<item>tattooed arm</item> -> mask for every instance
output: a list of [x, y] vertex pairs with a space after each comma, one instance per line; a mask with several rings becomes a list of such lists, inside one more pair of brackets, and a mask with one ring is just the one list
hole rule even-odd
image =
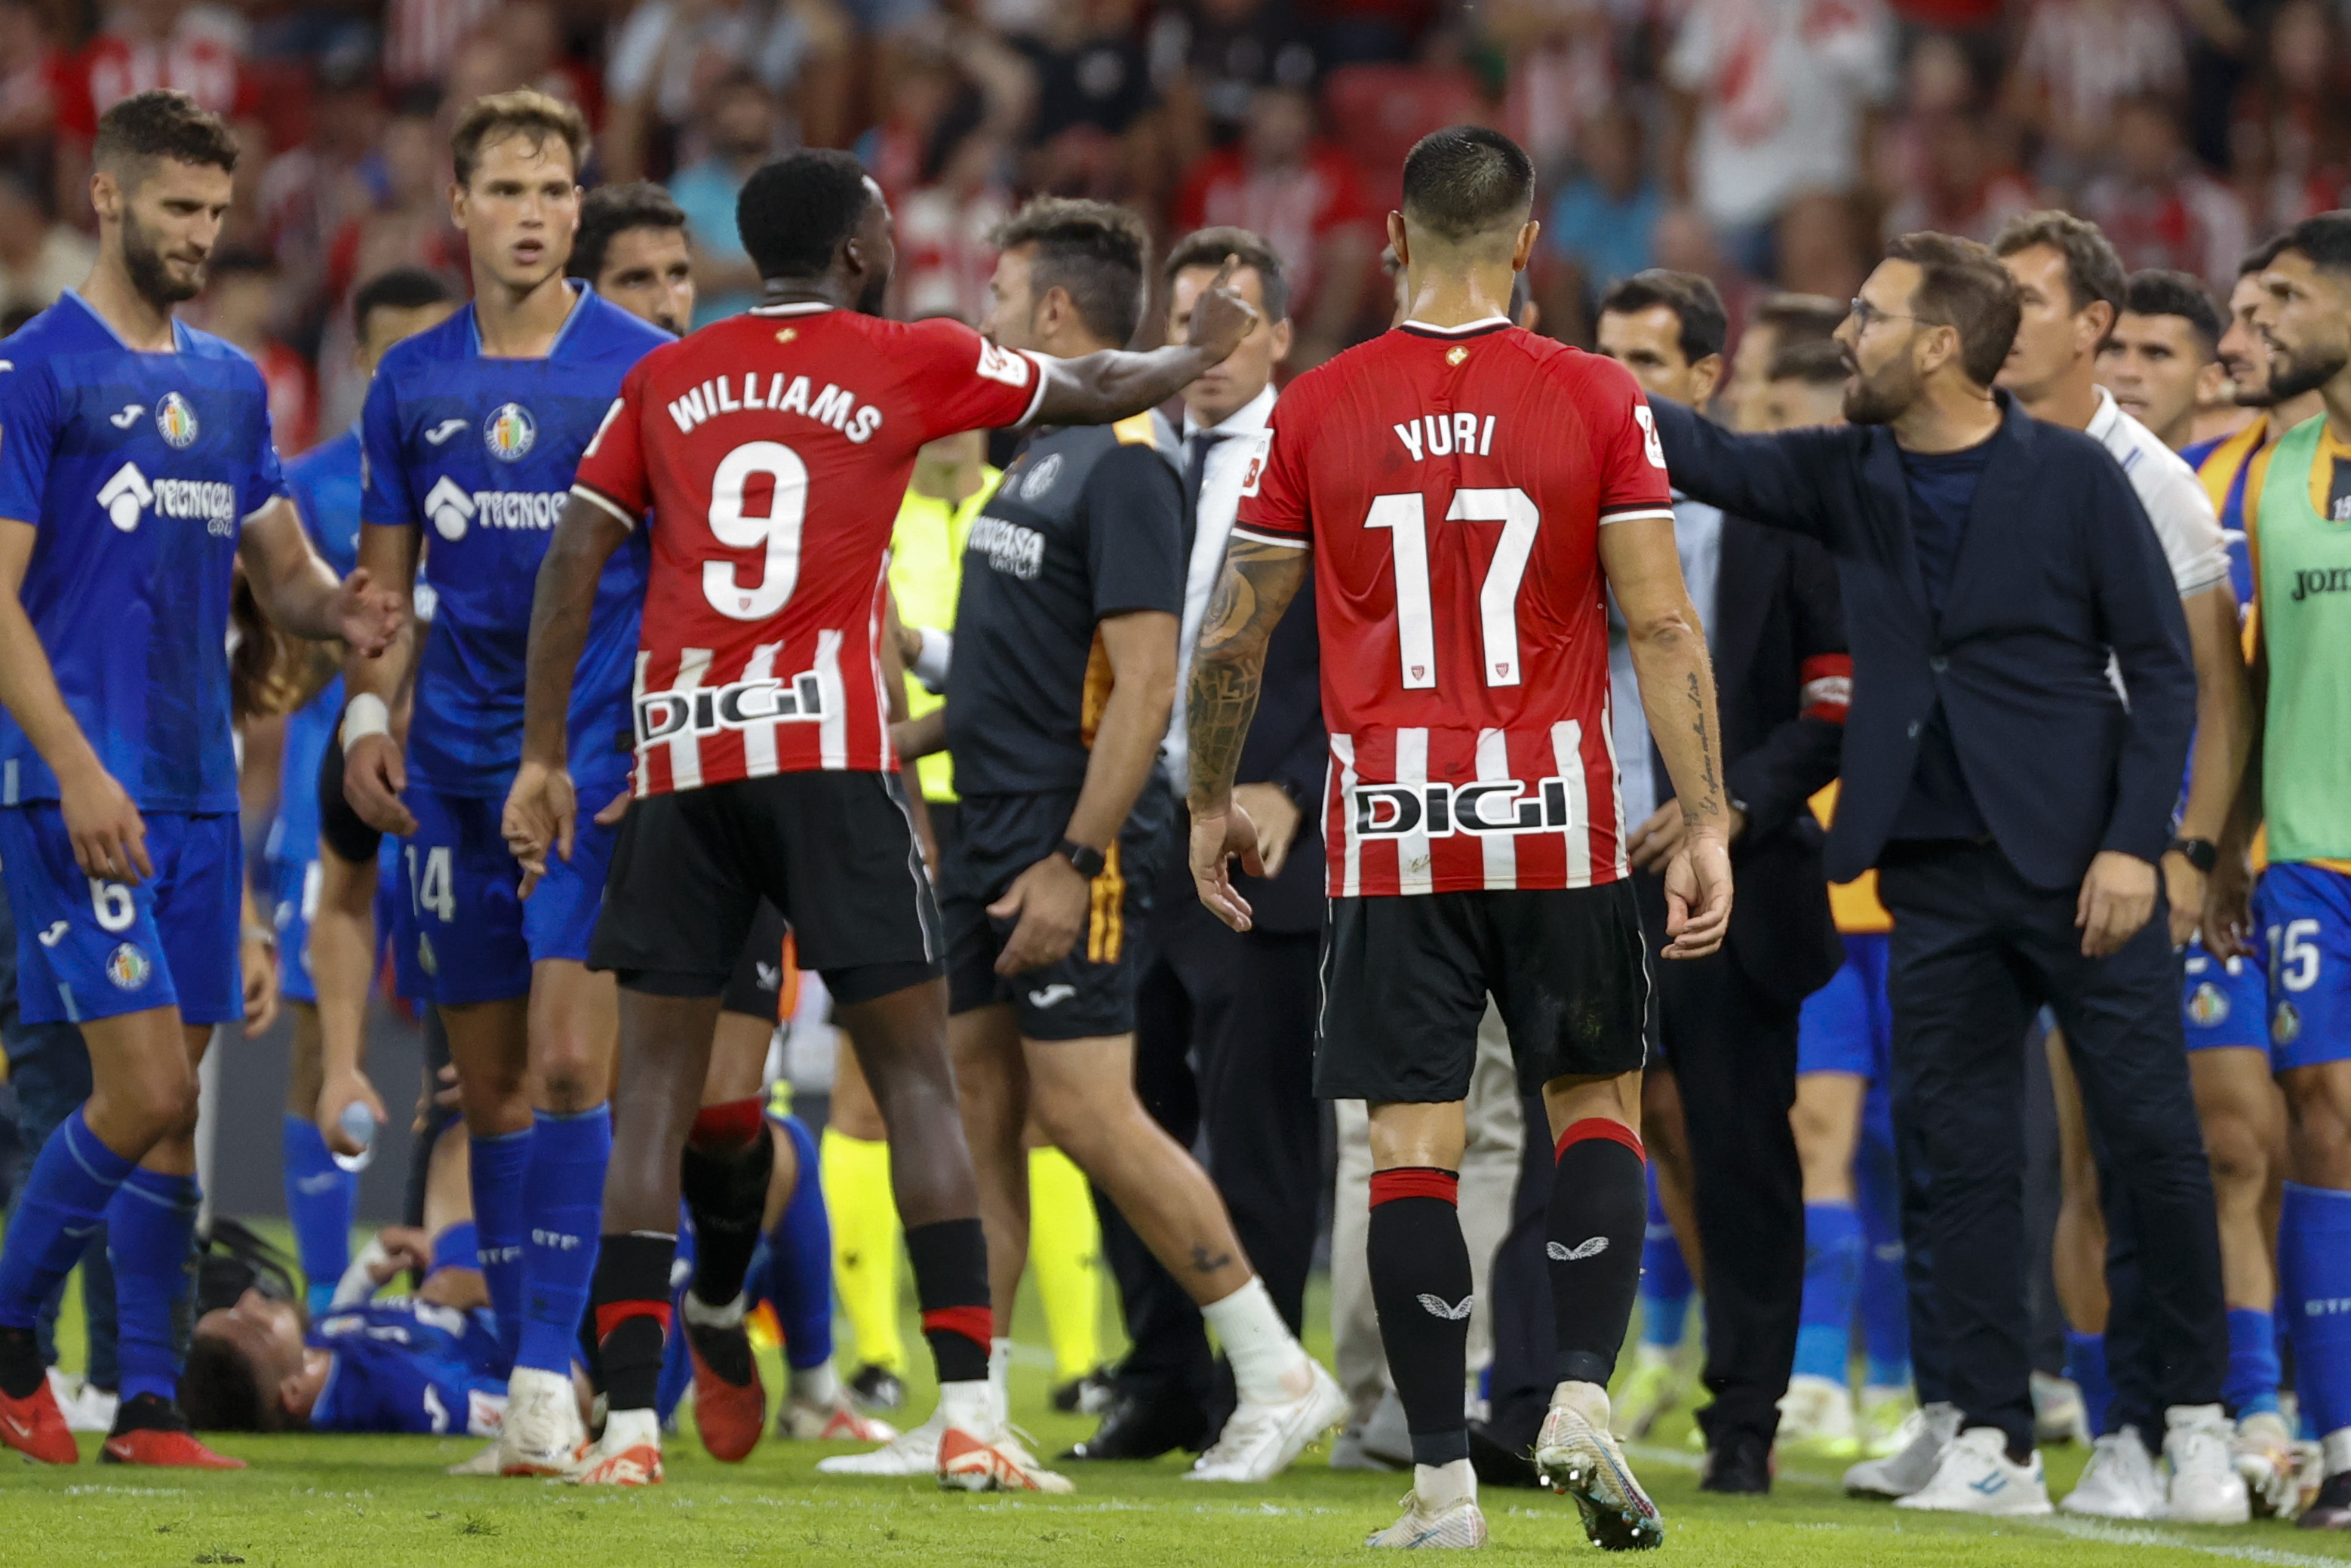
[[1600, 560], [1628, 628], [1632, 657], [1649, 727], [1681, 807], [1685, 831], [1665, 870], [1669, 958], [1700, 957], [1718, 948], [1727, 929], [1732, 890], [1728, 848], [1729, 815], [1723, 782], [1723, 758], [1713, 679], [1700, 621], [1682, 579], [1672, 521], [1663, 517], [1633, 517], [1600, 528]]
[[1192, 820], [1190, 862], [1199, 898], [1234, 930], [1249, 929], [1252, 912], [1230, 883], [1229, 861], [1237, 854], [1251, 874], [1262, 874], [1254, 825], [1231, 799], [1238, 765], [1260, 693], [1268, 641], [1289, 604], [1308, 576], [1308, 551], [1238, 536], [1229, 543], [1225, 568], [1203, 623], [1188, 687], [1189, 800]]

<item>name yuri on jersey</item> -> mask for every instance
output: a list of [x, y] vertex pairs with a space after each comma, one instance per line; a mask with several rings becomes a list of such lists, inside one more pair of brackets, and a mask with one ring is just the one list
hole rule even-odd
[[788, 377], [781, 371], [772, 373], [764, 387], [757, 371], [713, 378], [667, 403], [668, 410], [682, 434], [723, 413], [759, 411], [797, 413], [834, 429], [854, 444], [865, 444], [883, 423], [883, 412], [870, 403], [861, 403], [854, 392], [831, 383], [814, 392], [809, 376]]
[[1359, 837], [1399, 837], [1416, 834], [1437, 839], [1460, 833], [1478, 835], [1560, 831], [1573, 827], [1567, 779], [1554, 775], [1530, 784], [1514, 779], [1481, 780], [1458, 784], [1357, 784], [1347, 790], [1354, 833]]
[[1408, 451], [1413, 461], [1453, 455], [1489, 455], [1497, 424], [1497, 416], [1463, 413], [1426, 414], [1418, 420], [1396, 423], [1391, 428]]

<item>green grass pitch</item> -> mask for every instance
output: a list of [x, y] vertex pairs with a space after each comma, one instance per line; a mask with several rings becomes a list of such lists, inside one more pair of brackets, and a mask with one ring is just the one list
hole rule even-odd
[[[687, 1430], [667, 1446], [667, 1482], [640, 1491], [586, 1490], [552, 1482], [455, 1479], [442, 1472], [475, 1446], [457, 1439], [299, 1437], [224, 1438], [218, 1445], [253, 1466], [234, 1475], [142, 1470], [97, 1463], [97, 1438], [83, 1437], [81, 1465], [49, 1469], [0, 1460], [0, 1565], [254, 1564], [300, 1568], [475, 1563], [505, 1568], [681, 1568], [700, 1564], [1165, 1564], [1172, 1568], [1364, 1561], [1363, 1537], [1394, 1521], [1405, 1477], [1332, 1472], [1318, 1448], [1283, 1478], [1262, 1487], [1203, 1486], [1183, 1480], [1181, 1463], [1071, 1469], [1080, 1490], [1060, 1499], [949, 1496], [921, 1481], [863, 1481], [817, 1476], [813, 1461], [829, 1448], [770, 1439], [738, 1467], [708, 1459]], [[1697, 1492], [1687, 1416], [1677, 1416], [1633, 1458], [1667, 1521], [1662, 1561], [1759, 1568], [1857, 1564], [1957, 1568], [2128, 1563], [2161, 1568], [2235, 1561], [2286, 1568], [2351, 1563], [2351, 1540], [2267, 1525], [2228, 1531], [2066, 1521], [1990, 1521], [1916, 1515], [1843, 1498], [1834, 1463], [1791, 1458], [1769, 1500], [1714, 1500]], [[1492, 1531], [1489, 1555], [1525, 1563], [1589, 1554], [1571, 1503], [1541, 1492], [1489, 1490], [1483, 1499]], [[1051, 1412], [1043, 1351], [1022, 1351], [1012, 1374], [1016, 1416], [1049, 1457], [1092, 1429], [1092, 1421]], [[2071, 1484], [2084, 1456], [2062, 1449], [2049, 1456], [2053, 1493]], [[1325, 1298], [1319, 1281], [1308, 1311], [1317, 1354], [1329, 1354]], [[1042, 1319], [1025, 1295], [1019, 1319], [1023, 1345], [1042, 1345]], [[929, 1388], [913, 1387], [911, 1421], [928, 1410]], [[770, 1398], [782, 1379], [769, 1358]]]

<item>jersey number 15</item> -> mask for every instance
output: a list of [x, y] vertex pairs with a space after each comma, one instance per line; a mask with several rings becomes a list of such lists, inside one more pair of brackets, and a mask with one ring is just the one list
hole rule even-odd
[[[1444, 520], [1450, 522], [1500, 522], [1501, 535], [1479, 594], [1483, 683], [1489, 687], [1514, 686], [1522, 683], [1516, 615], [1520, 587], [1541, 520], [1536, 505], [1523, 490], [1515, 487], [1457, 490]], [[1437, 686], [1436, 643], [1427, 549], [1426, 499], [1418, 491], [1374, 497], [1363, 526], [1392, 532], [1402, 683], [1405, 689], [1428, 689]]]

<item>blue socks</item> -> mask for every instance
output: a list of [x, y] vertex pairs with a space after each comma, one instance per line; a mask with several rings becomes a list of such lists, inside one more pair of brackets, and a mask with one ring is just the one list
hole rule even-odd
[[580, 1323], [588, 1308], [601, 1227], [601, 1199], [612, 1141], [609, 1105], [574, 1113], [536, 1113], [523, 1190], [523, 1211], [528, 1226], [523, 1258], [524, 1304], [515, 1365], [568, 1375], [580, 1343]]
[[819, 1175], [819, 1153], [814, 1137], [797, 1117], [770, 1118], [791, 1140], [797, 1161], [797, 1175], [791, 1196], [768, 1239], [765, 1286], [784, 1335], [786, 1359], [790, 1369], [805, 1370], [828, 1363], [831, 1357], [831, 1233]]
[[2351, 1312], [2344, 1304], [2351, 1296], [2351, 1193], [2285, 1182], [2279, 1231], [2280, 1274], [2286, 1286], [2279, 1303], [2288, 1320], [2296, 1369], [2296, 1384], [2307, 1424], [2324, 1437], [2351, 1426]]
[[1851, 1202], [1808, 1203], [1805, 1207], [1806, 1251], [1799, 1333], [1792, 1370], [1795, 1375], [1822, 1378], [1844, 1388], [1850, 1375], [1850, 1330], [1864, 1249], [1861, 1218]]
[[47, 1140], [32, 1166], [6, 1228], [5, 1249], [0, 1249], [0, 1328], [32, 1330], [42, 1306], [79, 1260], [115, 1193], [136, 1165], [105, 1146], [87, 1126], [82, 1108], [76, 1108]]
[[306, 1279], [308, 1310], [314, 1317], [325, 1312], [350, 1261], [350, 1237], [354, 1221], [358, 1191], [358, 1176], [337, 1164], [316, 1124], [289, 1111], [284, 1114], [281, 1140], [285, 1196], [299, 1261]]
[[1681, 1250], [1661, 1203], [1653, 1169], [1647, 1179], [1647, 1215], [1643, 1250], [1640, 1289], [1644, 1344], [1668, 1350], [1680, 1344], [1684, 1337], [1687, 1314], [1694, 1286]]
[[2106, 1420], [2114, 1392], [2108, 1376], [2103, 1333], [2081, 1333], [2069, 1330], [2066, 1334], [2065, 1375], [2077, 1385], [2085, 1405], [2089, 1427], [2094, 1437], [2106, 1435]]
[[190, 1283], [193, 1235], [200, 1201], [198, 1183], [193, 1176], [167, 1176], [141, 1168], [133, 1170], [119, 1187], [107, 1211], [110, 1258], [115, 1275], [120, 1341], [120, 1396], [126, 1402], [147, 1394], [169, 1403], [175, 1398], [178, 1369], [173, 1330], [175, 1312]]
[[479, 1242], [477, 1228], [472, 1220], [453, 1223], [434, 1238], [431, 1272], [451, 1268], [479, 1269]]
[[2225, 1405], [2234, 1417], [2278, 1411], [2281, 1366], [2277, 1350], [2275, 1323], [2272, 1312], [2232, 1307], [2227, 1312], [2230, 1359], [2222, 1394]]
[[493, 1138], [473, 1137], [470, 1142], [469, 1183], [479, 1247], [478, 1258], [491, 1299], [502, 1349], [512, 1358], [519, 1343], [523, 1313], [523, 1247], [525, 1232], [525, 1180], [530, 1163], [535, 1129], [526, 1129]]

